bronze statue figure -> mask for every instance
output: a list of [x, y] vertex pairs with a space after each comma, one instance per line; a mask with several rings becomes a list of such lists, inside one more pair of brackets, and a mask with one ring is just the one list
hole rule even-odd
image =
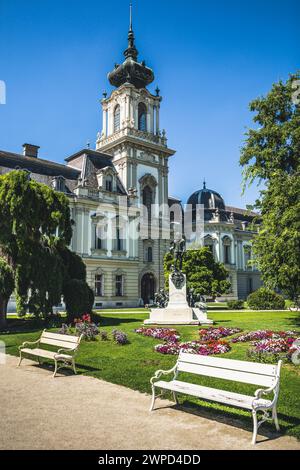
[[186, 241], [184, 237], [184, 236], [180, 239], [171, 241], [170, 252], [173, 254], [174, 258], [174, 264], [173, 271], [182, 271], [182, 267], [183, 257], [186, 247]]

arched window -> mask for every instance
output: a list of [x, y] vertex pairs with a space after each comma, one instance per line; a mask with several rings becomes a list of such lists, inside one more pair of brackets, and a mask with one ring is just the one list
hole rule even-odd
[[223, 238], [223, 244], [224, 262], [226, 264], [230, 264], [231, 262], [231, 239], [227, 236]]
[[147, 115], [147, 110], [145, 104], [141, 102], [138, 106], [138, 129], [142, 131], [146, 131], [147, 129], [147, 121], [146, 123]]
[[151, 207], [152, 203], [153, 193], [152, 189], [147, 185], [146, 185], [143, 190], [143, 204], [146, 209], [147, 209], [148, 215], [148, 220], [150, 220], [151, 214]]
[[120, 130], [120, 107], [121, 106], [117, 105], [114, 110], [114, 132], [116, 132]]
[[212, 254], [214, 254], [214, 245], [213, 238], [209, 235], [204, 238], [204, 246], [209, 248]]

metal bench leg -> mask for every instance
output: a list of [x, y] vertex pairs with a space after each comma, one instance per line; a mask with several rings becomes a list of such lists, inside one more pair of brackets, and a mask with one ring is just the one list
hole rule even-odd
[[252, 444], [254, 445], [256, 443], [257, 431], [258, 428], [257, 423], [257, 418], [256, 411], [254, 410], [252, 410], [253, 422], [253, 431]]
[[155, 401], [155, 388], [156, 387], [152, 386], [152, 399], [150, 407], [150, 411], [149, 409], [150, 412], [153, 410]]
[[19, 360], [18, 367], [20, 366], [23, 359], [21, 351], [20, 352], [20, 356]]
[[178, 404], [178, 400], [177, 396], [175, 392], [172, 392], [174, 401], [176, 404], [177, 406]]
[[55, 359], [55, 369], [53, 374], [53, 378], [56, 376], [58, 365], [57, 361]]
[[277, 413], [276, 405], [275, 405], [272, 411], [272, 417], [274, 421], [275, 425], [277, 431], [280, 431], [280, 428], [278, 420]]

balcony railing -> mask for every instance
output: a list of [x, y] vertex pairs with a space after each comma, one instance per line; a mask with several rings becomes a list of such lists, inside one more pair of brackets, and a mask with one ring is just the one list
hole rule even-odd
[[167, 139], [165, 134], [161, 135], [156, 135], [149, 132], [139, 130], [132, 127], [126, 127], [121, 129], [113, 134], [107, 137], [102, 136], [97, 140], [96, 147], [97, 150], [125, 136], [131, 136], [136, 138], [163, 146], [167, 147]]

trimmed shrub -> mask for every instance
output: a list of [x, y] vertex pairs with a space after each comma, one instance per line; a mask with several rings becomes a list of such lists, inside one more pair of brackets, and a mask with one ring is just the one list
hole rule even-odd
[[244, 301], [242, 300], [229, 300], [228, 302], [227, 300], [227, 305], [228, 309], [237, 310], [239, 310], [244, 308]]
[[68, 321], [71, 322], [76, 318], [80, 317], [85, 314], [89, 314], [91, 313], [94, 301], [94, 294], [93, 292], [85, 281], [76, 279], [73, 279], [66, 283], [64, 290], [64, 300], [65, 302]]
[[247, 298], [247, 303], [249, 308], [255, 310], [281, 310], [285, 309], [285, 301], [283, 297], [275, 292], [266, 288], [262, 287], [249, 295]]

